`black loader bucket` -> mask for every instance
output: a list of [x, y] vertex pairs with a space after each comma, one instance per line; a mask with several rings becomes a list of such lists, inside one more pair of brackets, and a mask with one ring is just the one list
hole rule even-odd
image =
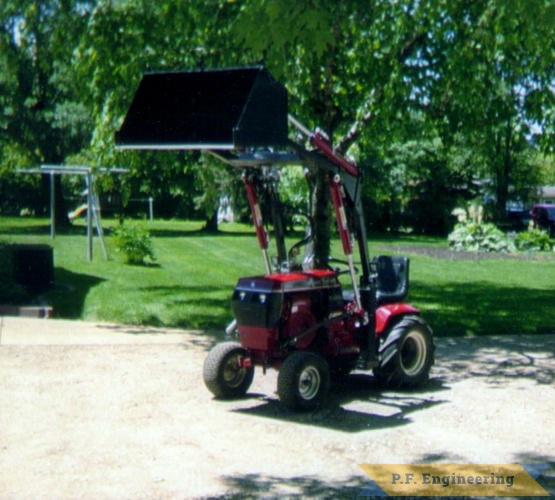
[[227, 150], [260, 147], [279, 147], [287, 144], [287, 92], [284, 86], [274, 80], [267, 70], [262, 67], [241, 68], [169, 73], [153, 73], [144, 75], [120, 130], [116, 134], [116, 144], [119, 148], [132, 149], [200, 149]]

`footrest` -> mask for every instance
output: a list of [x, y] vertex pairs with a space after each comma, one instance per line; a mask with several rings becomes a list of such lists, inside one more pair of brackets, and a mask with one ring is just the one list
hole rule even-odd
[[362, 352], [359, 357], [356, 364], [356, 370], [367, 371], [373, 368], [379, 364], [379, 362], [375, 357], [370, 357], [368, 353]]

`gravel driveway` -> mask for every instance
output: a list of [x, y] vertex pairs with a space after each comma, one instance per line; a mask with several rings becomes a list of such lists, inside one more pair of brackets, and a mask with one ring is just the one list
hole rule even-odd
[[356, 373], [333, 386], [329, 403], [313, 413], [293, 414], [281, 408], [276, 395], [276, 372], [258, 373], [247, 397], [237, 402], [215, 402], [202, 383], [202, 363], [215, 336], [205, 333], [178, 332], [170, 343], [163, 330], [131, 330], [117, 326], [118, 342], [80, 345], [31, 345], [24, 342], [0, 345], [0, 497], [12, 499], [43, 498], [77, 498], [136, 499], [300, 496], [326, 498], [355, 498], [370, 481], [357, 464], [460, 463], [540, 463], [552, 465], [539, 480], [543, 487], [555, 494], [555, 337], [551, 335], [437, 339], [437, 359], [429, 385], [419, 392], [383, 392], [368, 374]]

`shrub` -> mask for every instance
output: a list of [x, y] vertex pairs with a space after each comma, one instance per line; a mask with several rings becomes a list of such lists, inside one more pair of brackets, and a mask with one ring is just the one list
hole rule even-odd
[[145, 264], [147, 260], [151, 262], [156, 262], [156, 258], [152, 246], [151, 236], [148, 230], [141, 226], [135, 225], [128, 225], [122, 224], [113, 231], [114, 239], [117, 251], [125, 254], [126, 262], [130, 264]]
[[467, 219], [466, 221], [458, 223], [448, 237], [449, 244], [457, 251], [492, 252], [501, 253], [515, 252], [516, 248], [514, 242], [493, 224], [476, 222]]
[[520, 233], [516, 237], [516, 245], [519, 251], [550, 251], [554, 247], [547, 232], [536, 228], [534, 228]]

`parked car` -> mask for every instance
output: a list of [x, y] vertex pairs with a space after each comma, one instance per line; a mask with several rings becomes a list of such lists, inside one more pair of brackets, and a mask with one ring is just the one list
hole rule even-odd
[[511, 209], [507, 211], [507, 217], [510, 230], [519, 231], [523, 231], [527, 229], [531, 220], [531, 214], [529, 210], [523, 210]]
[[550, 237], [555, 237], [555, 204], [537, 204], [533, 206], [531, 212], [531, 216], [534, 222], [534, 226], [541, 229], [545, 230], [549, 232]]

